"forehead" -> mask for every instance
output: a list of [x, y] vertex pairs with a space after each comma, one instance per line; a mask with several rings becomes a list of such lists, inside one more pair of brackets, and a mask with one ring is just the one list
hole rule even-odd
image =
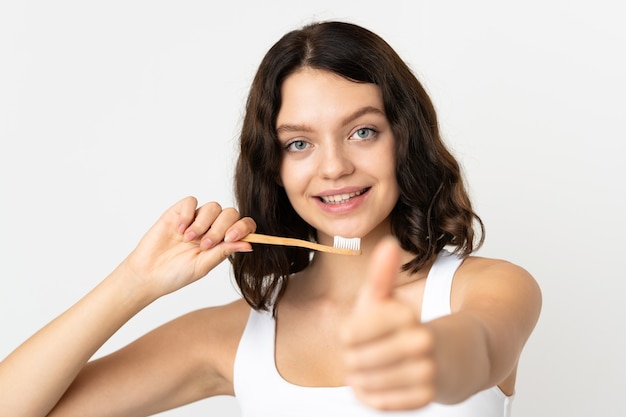
[[384, 108], [381, 90], [376, 84], [355, 82], [329, 71], [314, 69], [305, 67], [289, 75], [283, 82], [281, 89], [281, 107], [278, 114], [277, 123], [306, 122], [310, 119], [323, 119], [344, 117], [358, 108], [371, 107], [379, 109], [382, 113]]

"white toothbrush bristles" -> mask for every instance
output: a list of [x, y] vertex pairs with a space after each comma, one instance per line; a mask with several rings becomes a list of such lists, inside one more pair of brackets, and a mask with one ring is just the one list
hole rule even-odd
[[360, 250], [360, 238], [346, 238], [339, 236], [334, 236], [334, 242], [333, 246], [336, 248], [347, 249], [358, 251]]

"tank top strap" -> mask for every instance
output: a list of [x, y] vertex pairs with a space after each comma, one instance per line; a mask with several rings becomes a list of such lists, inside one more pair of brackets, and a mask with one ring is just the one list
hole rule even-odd
[[421, 317], [421, 321], [425, 322], [447, 315], [451, 314], [450, 299], [451, 291], [454, 274], [462, 262], [463, 258], [446, 250], [442, 250], [438, 255], [429, 272], [426, 280], [422, 302]]

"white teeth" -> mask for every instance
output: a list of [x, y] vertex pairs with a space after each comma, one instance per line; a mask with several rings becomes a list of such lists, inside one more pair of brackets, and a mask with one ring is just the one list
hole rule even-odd
[[347, 202], [350, 198], [361, 195], [364, 191], [365, 190], [360, 190], [360, 191], [348, 193], [340, 194], [329, 196], [321, 196], [320, 198], [324, 203], [331, 204], [339, 204]]

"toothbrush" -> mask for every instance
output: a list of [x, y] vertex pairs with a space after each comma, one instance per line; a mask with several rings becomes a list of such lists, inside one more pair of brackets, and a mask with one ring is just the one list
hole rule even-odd
[[252, 243], [257, 243], [301, 247], [326, 252], [347, 255], [360, 255], [360, 238], [345, 238], [338, 236], [334, 236], [334, 245], [330, 246], [319, 244], [304, 240], [292, 238], [279, 237], [254, 233], [251, 233], [240, 240]]

